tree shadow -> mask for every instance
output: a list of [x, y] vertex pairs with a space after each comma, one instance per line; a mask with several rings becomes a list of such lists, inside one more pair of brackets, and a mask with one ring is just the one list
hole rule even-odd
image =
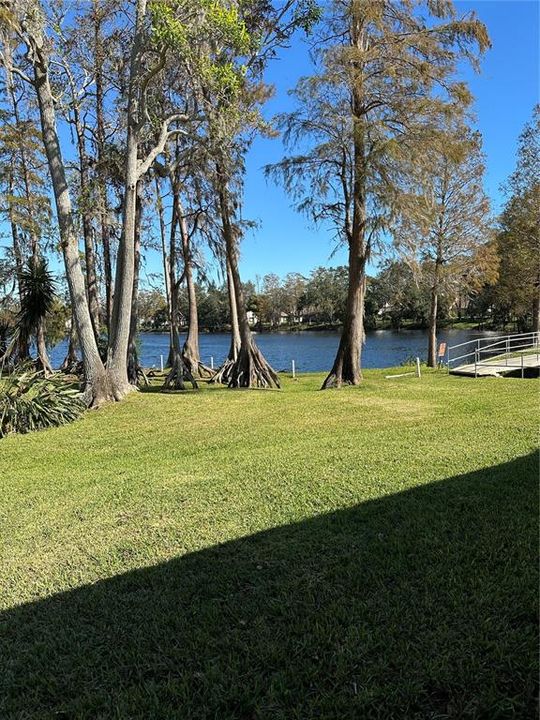
[[536, 539], [538, 458], [532, 454], [507, 463], [261, 533], [188, 555], [152, 568], [138, 570], [4, 612], [0, 617], [2, 668], [0, 680], [0, 715], [3, 719], [92, 718], [262, 719], [465, 718], [535, 718], [537, 607]]

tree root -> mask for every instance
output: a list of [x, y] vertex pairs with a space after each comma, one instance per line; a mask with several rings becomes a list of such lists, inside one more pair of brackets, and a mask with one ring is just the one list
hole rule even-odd
[[232, 388], [243, 387], [249, 388], [253, 387], [266, 388], [280, 388], [280, 384], [278, 375], [269, 364], [257, 347], [252, 339], [247, 347], [243, 346], [240, 350], [237, 358], [230, 369], [229, 376], [228, 387]]
[[176, 352], [174, 357], [171, 369], [165, 379], [163, 386], [164, 389], [173, 390], [186, 390], [184, 380], [185, 379], [189, 381], [194, 389], [198, 389], [198, 385], [195, 378], [186, 365], [180, 352]]
[[227, 385], [229, 384], [231, 377], [231, 372], [235, 362], [232, 358], [227, 358], [220, 368], [214, 373], [210, 380], [210, 383], [219, 383]]
[[345, 376], [341, 369], [337, 370], [333, 369], [326, 378], [321, 386], [321, 390], [334, 388], [338, 389], [345, 385], [358, 386], [362, 379], [361, 373], [359, 377], [349, 376]]
[[184, 380], [190, 381], [191, 376], [204, 380], [212, 378], [216, 374], [214, 370], [207, 366], [199, 360], [194, 358], [188, 354], [182, 352], [182, 360], [186, 371], [184, 374]]

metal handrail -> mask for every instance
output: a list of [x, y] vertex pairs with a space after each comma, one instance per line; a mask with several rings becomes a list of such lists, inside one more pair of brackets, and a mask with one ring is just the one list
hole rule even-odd
[[527, 333], [518, 333], [509, 335], [486, 337], [478, 338], [469, 340], [462, 343], [456, 344], [448, 347], [450, 349], [455, 349], [472, 343], [476, 343], [481, 342], [484, 340], [497, 340], [508, 339], [529, 335], [536, 335], [536, 332], [531, 332]]
[[[534, 345], [538, 343], [538, 333], [534, 332], [511, 336], [508, 336], [497, 341], [484, 346], [478, 349], [484, 351], [501, 344], [503, 342], [507, 343], [513, 338], [519, 338], [525, 341], [527, 338], [531, 337], [533, 341], [532, 343], [527, 343], [526, 347], [527, 346]], [[514, 350], [516, 347], [514, 345]], [[512, 350], [512, 348], [509, 349]]]
[[[478, 338], [454, 345], [447, 348], [447, 369], [450, 370], [450, 365], [458, 361], [469, 357], [474, 356], [475, 376], [478, 365], [488, 365], [491, 367], [505, 367], [508, 363], [508, 358], [511, 354], [522, 355], [528, 350], [533, 350], [536, 348], [538, 354], [540, 346], [540, 333], [534, 332], [514, 334], [505, 336], [498, 336], [494, 338]], [[474, 349], [466, 353], [452, 358], [451, 351], [470, 344], [475, 343]], [[499, 358], [505, 358], [505, 365], [495, 365], [494, 362]], [[483, 353], [495, 354], [495, 357], [481, 359]], [[489, 344], [481, 346], [482, 340], [490, 340]], [[516, 338], [522, 341], [517, 344], [515, 342]]]

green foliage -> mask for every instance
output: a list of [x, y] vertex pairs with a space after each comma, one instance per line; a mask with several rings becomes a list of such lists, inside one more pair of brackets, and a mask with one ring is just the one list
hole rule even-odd
[[172, 49], [180, 61], [185, 63], [192, 73], [197, 70], [203, 83], [224, 92], [238, 92], [245, 72], [245, 67], [239, 62], [239, 58], [249, 53], [252, 44], [249, 32], [239, 13], [236, 5], [229, 5], [218, 0], [199, 0], [195, 3], [187, 3], [183, 0], [153, 0], [149, 6], [152, 18], [152, 39], [157, 46]]
[[20, 278], [20, 308], [16, 321], [16, 326], [19, 332], [27, 337], [35, 332], [40, 322], [46, 318], [53, 310], [56, 298], [56, 284], [53, 276], [49, 269], [46, 259], [38, 256], [29, 260], [27, 266], [22, 270]]
[[507, 314], [517, 317], [521, 330], [531, 325], [530, 318], [537, 322], [540, 300], [540, 270], [538, 260], [540, 245], [540, 105], [535, 108], [532, 119], [526, 126], [519, 139], [517, 168], [509, 179], [509, 197], [500, 218], [500, 230], [497, 237], [497, 243], [500, 260], [500, 277], [495, 289], [496, 305]]
[[62, 425], [77, 419], [86, 408], [78, 391], [65, 383], [64, 379], [46, 378], [39, 372], [23, 372], [19, 374], [14, 374], [0, 379], [0, 438], [10, 433], [25, 433]]

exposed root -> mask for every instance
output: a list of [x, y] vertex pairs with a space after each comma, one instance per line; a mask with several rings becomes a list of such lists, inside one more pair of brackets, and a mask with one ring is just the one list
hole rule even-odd
[[198, 385], [195, 378], [185, 364], [180, 352], [176, 352], [173, 361], [170, 371], [165, 379], [163, 386], [164, 389], [185, 390], [185, 386], [184, 379], [188, 380], [194, 389], [198, 389]]
[[350, 385], [355, 386], [359, 385], [362, 379], [361, 375], [358, 377], [350, 376], [352, 377], [344, 377], [342, 372], [332, 370], [323, 383], [321, 390], [334, 388], [338, 389], [345, 385]]
[[210, 381], [212, 383], [221, 383], [227, 385], [229, 384], [231, 377], [231, 372], [235, 362], [232, 358], [227, 358], [223, 364], [213, 375]]
[[208, 380], [214, 376], [215, 372], [214, 370], [207, 366], [199, 360], [194, 358], [183, 351], [182, 356], [182, 360], [186, 370], [184, 373], [184, 379], [189, 381], [191, 376], [201, 379]]
[[277, 374], [266, 360], [255, 344], [252, 339], [248, 346], [241, 347], [239, 354], [230, 371], [228, 386], [231, 388], [244, 387], [249, 388], [253, 387], [266, 388], [280, 388], [280, 382]]

